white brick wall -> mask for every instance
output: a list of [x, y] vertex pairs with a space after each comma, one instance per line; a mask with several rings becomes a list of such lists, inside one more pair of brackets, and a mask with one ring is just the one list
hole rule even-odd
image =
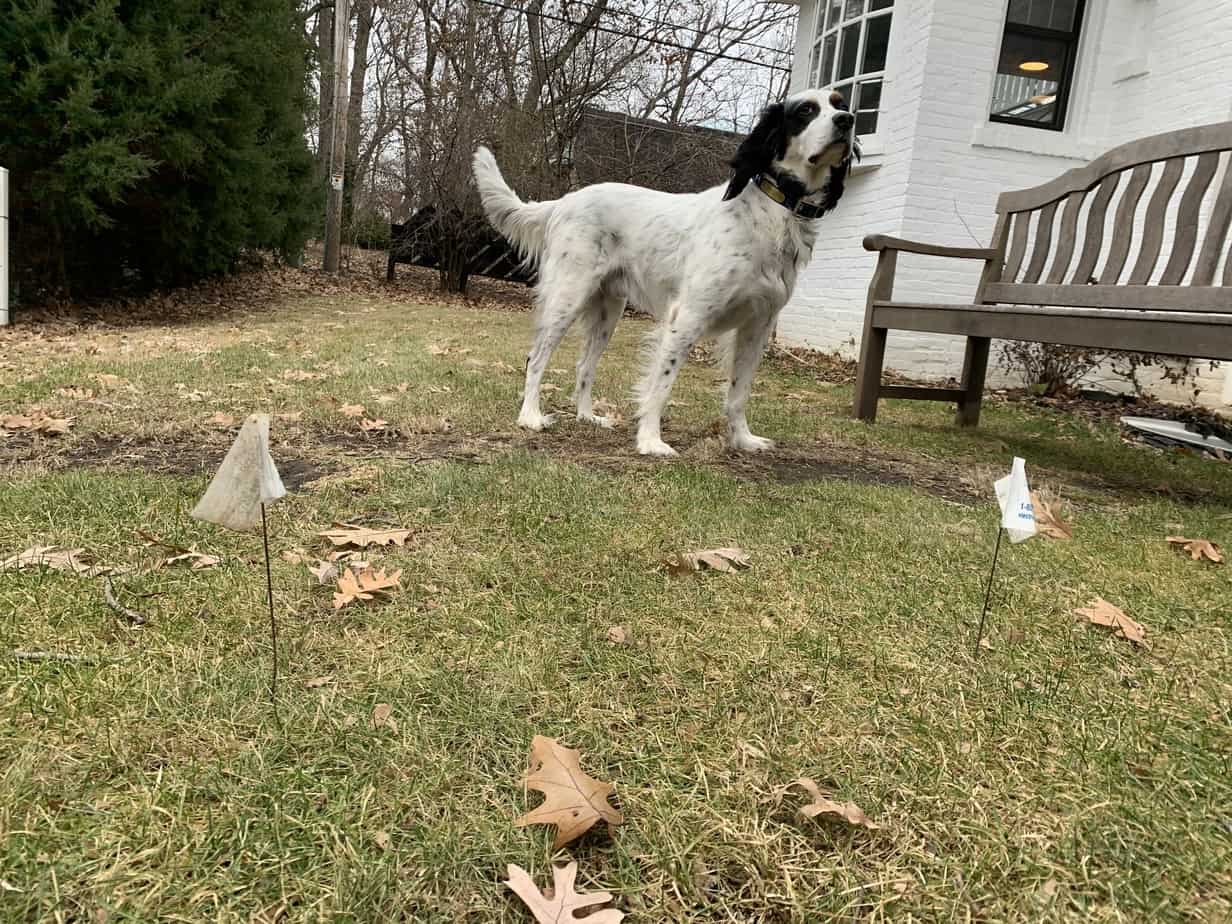
[[[841, 207], [825, 219], [814, 258], [783, 314], [778, 334], [784, 341], [856, 355], [863, 322], [864, 300], [875, 257], [861, 250], [862, 236], [876, 232], [957, 245], [987, 244], [992, 234], [994, 201], [1001, 191], [1042, 183], [1120, 143], [1157, 132], [1232, 118], [1232, 81], [1227, 70], [1228, 48], [1232, 46], [1232, 0], [1088, 0], [1067, 128], [1060, 132], [988, 123], [987, 108], [1008, 0], [897, 0], [895, 7], [879, 135], [873, 144], [884, 149], [875, 167], [852, 177]], [[902, 255], [895, 296], [926, 301], [967, 301], [973, 296], [979, 265]], [[957, 376], [961, 365], [962, 340], [892, 331], [886, 360], [889, 367], [927, 377]], [[794, 87], [802, 88], [815, 0], [802, 0]], [[1232, 381], [1220, 370], [1202, 377], [1204, 403], [1219, 404], [1232, 397]]]

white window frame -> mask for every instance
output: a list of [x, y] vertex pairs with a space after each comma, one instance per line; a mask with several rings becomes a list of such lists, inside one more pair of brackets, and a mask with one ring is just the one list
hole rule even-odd
[[[861, 13], [846, 19], [847, 0], [840, 0], [841, 11], [836, 22], [826, 29], [824, 21], [834, 0], [816, 0], [812, 37], [810, 41], [807, 79], [810, 86], [830, 89], [842, 84], [857, 84], [867, 81], [880, 80], [882, 87], [882, 100], [876, 110], [865, 109], [861, 111], [877, 113], [877, 132], [881, 127], [881, 118], [884, 113], [885, 69], [863, 73], [859, 69], [864, 59], [868, 33], [868, 21], [880, 17], [893, 15], [895, 8], [894, 2], [882, 9], [869, 10], [870, 0], [862, 0]], [[856, 56], [856, 72], [850, 77], [822, 82], [820, 72], [823, 59], [823, 47], [826, 37], [835, 36], [835, 56], [831, 66], [837, 69], [841, 53], [840, 38], [844, 29], [856, 23], [860, 24], [859, 43]], [[876, 136], [876, 132], [861, 137]]]

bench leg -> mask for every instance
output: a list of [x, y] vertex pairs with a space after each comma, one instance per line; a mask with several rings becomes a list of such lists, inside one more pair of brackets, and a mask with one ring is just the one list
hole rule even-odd
[[887, 329], [867, 327], [862, 339], [860, 360], [857, 375], [853, 413], [855, 418], [870, 422], [875, 421], [876, 417], [887, 338]]
[[961, 383], [963, 395], [958, 404], [956, 424], [963, 427], [978, 426], [990, 348], [990, 337], [968, 337], [966, 346]]

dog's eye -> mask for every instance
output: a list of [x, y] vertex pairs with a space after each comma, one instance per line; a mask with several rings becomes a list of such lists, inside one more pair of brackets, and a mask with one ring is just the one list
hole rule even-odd
[[819, 110], [817, 104], [810, 102], [806, 102], [801, 105], [798, 110], [798, 113], [803, 116], [812, 116], [817, 114]]

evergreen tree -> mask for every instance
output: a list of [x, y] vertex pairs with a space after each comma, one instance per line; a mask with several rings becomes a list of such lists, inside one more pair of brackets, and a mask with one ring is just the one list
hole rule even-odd
[[9, 167], [12, 198], [11, 243], [17, 277], [27, 288], [96, 293], [124, 287], [183, 283], [204, 275], [229, 271], [246, 247], [297, 255], [314, 223], [318, 200], [312, 184], [313, 164], [304, 135], [306, 40], [294, 0], [11, 0], [0, 19], [0, 166]]

